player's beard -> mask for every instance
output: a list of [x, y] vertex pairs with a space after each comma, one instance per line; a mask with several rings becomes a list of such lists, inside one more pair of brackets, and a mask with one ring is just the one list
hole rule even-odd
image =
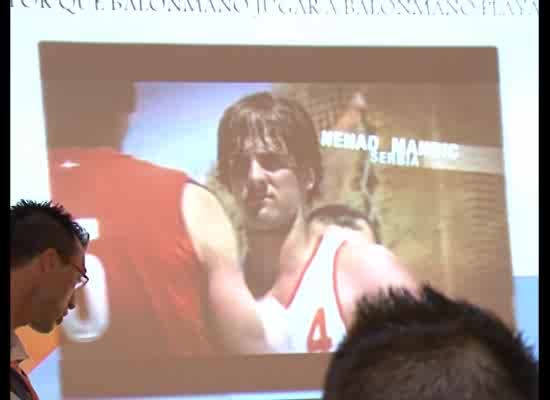
[[288, 234], [294, 222], [295, 216], [289, 216], [285, 219], [283, 215], [274, 215], [268, 212], [267, 215], [262, 215], [261, 211], [255, 215], [249, 215], [245, 217], [244, 225], [248, 236], [257, 234], [262, 235], [274, 235], [279, 236]]

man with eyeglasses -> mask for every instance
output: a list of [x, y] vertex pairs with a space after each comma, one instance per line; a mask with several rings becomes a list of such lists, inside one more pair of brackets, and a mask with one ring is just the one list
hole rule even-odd
[[39, 399], [26, 375], [18, 365], [28, 356], [14, 331], [18, 328], [27, 326], [40, 333], [49, 333], [62, 321], [70, 309], [74, 308], [74, 296], [76, 291], [88, 282], [84, 261], [89, 235], [62, 206], [46, 202], [42, 203], [22, 200], [10, 208], [10, 328], [11, 332], [10, 353], [10, 400]]

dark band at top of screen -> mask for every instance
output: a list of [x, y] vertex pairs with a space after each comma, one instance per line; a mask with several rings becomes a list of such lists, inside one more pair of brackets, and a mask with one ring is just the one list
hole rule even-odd
[[325, 47], [185, 45], [129, 44], [100, 44], [78, 43], [42, 42], [39, 45], [42, 79], [64, 80], [81, 79], [151, 81], [177, 81], [300, 82], [378, 82], [409, 83], [498, 82], [497, 48], [493, 47]]

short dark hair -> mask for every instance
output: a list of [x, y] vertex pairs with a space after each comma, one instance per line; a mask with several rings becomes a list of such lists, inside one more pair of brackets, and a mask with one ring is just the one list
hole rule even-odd
[[135, 111], [137, 98], [136, 87], [132, 81], [120, 80], [61, 79], [55, 80], [46, 79], [42, 81], [42, 86], [48, 147], [96, 147], [111, 144], [113, 140], [120, 141], [126, 132], [120, 133], [119, 117], [120, 113], [128, 114]]
[[37, 202], [30, 200], [21, 200], [15, 205], [10, 208], [10, 269], [14, 269], [24, 264], [47, 249], [52, 248], [56, 249], [61, 255], [66, 257], [76, 254], [77, 248], [75, 241], [76, 238], [85, 249], [89, 240], [89, 235], [72, 217], [61, 205], [50, 202]]
[[368, 215], [368, 214], [359, 210], [344, 204], [327, 204], [314, 209], [309, 213], [307, 218], [309, 222], [316, 220], [324, 222], [329, 222], [341, 226], [353, 229], [358, 230], [357, 220], [362, 220], [366, 222], [372, 230], [374, 237], [376, 243], [381, 244], [381, 237], [379, 223], [377, 219]]
[[234, 157], [243, 150], [244, 141], [251, 137], [258, 137], [264, 140], [268, 138], [275, 138], [281, 141], [289, 155], [294, 159], [299, 173], [312, 168], [315, 178], [314, 186], [310, 192], [310, 200], [319, 194], [322, 177], [321, 154], [318, 134], [310, 116], [302, 105], [295, 101], [274, 95], [268, 92], [260, 92], [255, 94], [246, 96], [227, 108], [220, 121], [218, 128], [218, 177], [220, 182], [228, 188], [230, 184], [230, 178], [231, 164]]
[[454, 301], [426, 285], [418, 297], [404, 291], [393, 290], [375, 299], [364, 298], [359, 304], [356, 319], [347, 336], [333, 356], [325, 379], [324, 400], [439, 400], [538, 400], [538, 363], [520, 335], [516, 334], [492, 313], [464, 301]]

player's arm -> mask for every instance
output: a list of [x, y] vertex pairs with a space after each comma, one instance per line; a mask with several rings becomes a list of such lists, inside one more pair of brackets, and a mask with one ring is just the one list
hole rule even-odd
[[344, 289], [341, 301], [345, 323], [349, 326], [353, 319], [355, 307], [360, 299], [364, 296], [376, 296], [390, 289], [402, 289], [415, 293], [419, 293], [420, 285], [407, 269], [390, 250], [380, 245], [371, 243], [360, 234], [354, 234], [340, 249], [337, 260], [338, 275], [342, 283], [339, 287]]
[[208, 276], [208, 307], [210, 314], [210, 321], [216, 338], [229, 352], [260, 353], [268, 351], [265, 336], [264, 328], [256, 308], [256, 303], [245, 283], [243, 274], [238, 263], [238, 250], [236, 237], [231, 223], [218, 199], [211, 193], [205, 189], [195, 184], [187, 184], [184, 191], [182, 211], [187, 228], [197, 255]]

